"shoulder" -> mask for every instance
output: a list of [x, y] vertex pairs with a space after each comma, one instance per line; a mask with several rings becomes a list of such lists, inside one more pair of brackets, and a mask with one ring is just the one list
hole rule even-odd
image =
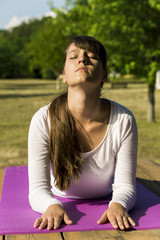
[[37, 120], [35, 121], [42, 120], [47, 120], [49, 116], [49, 108], [50, 104], [49, 104], [47, 105], [46, 105], [42, 107], [33, 115], [32, 120], [34, 121]]
[[33, 139], [38, 142], [39, 141], [43, 139], [48, 145], [49, 131], [50, 127], [49, 112], [49, 105], [46, 105], [38, 110], [33, 116], [30, 123], [29, 129], [29, 133], [28, 137], [29, 141], [33, 141]]
[[124, 123], [125, 122], [132, 121], [130, 122], [135, 121], [135, 118], [131, 110], [130, 110], [124, 106], [114, 101], [110, 100], [109, 101], [111, 105], [111, 117], [113, 121], [114, 119], [114, 122]]
[[40, 108], [33, 116], [31, 120], [30, 127], [30, 129], [37, 130], [41, 132], [43, 131], [43, 130], [48, 132], [50, 127], [49, 112], [49, 108], [50, 104], [49, 104], [45, 106]]
[[109, 101], [111, 106], [110, 121], [109, 121], [111, 126], [114, 131], [117, 131], [118, 129], [122, 132], [127, 130], [126, 129], [132, 128], [136, 129], [137, 127], [136, 120], [133, 114], [129, 109], [122, 105], [114, 101], [111, 100], [107, 100]]
[[110, 135], [112, 136], [114, 145], [116, 143], [119, 145], [115, 145], [119, 148], [122, 142], [129, 143], [134, 142], [136, 147], [136, 145], [138, 141], [138, 133], [136, 120], [133, 114], [129, 109], [122, 105], [118, 103], [111, 100], [109, 100], [111, 104], [110, 126]]
[[111, 109], [113, 110], [114, 114], [119, 114], [119, 116], [124, 116], [125, 115], [129, 117], [130, 115], [130, 117], [134, 117], [133, 113], [130, 111], [132, 110], [130, 110], [124, 106], [114, 101], [110, 100], [109, 101], [111, 105]]

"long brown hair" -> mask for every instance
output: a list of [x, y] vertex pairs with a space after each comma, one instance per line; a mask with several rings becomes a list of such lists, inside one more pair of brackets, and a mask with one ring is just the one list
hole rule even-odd
[[[74, 178], [75, 181], [77, 181], [80, 173], [81, 173], [81, 165], [83, 160], [80, 155], [82, 149], [78, 140], [77, 133], [77, 127], [76, 127], [78, 123], [70, 111], [68, 107], [67, 98], [67, 92], [54, 99], [51, 103], [49, 108], [50, 126], [49, 148], [49, 152], [50, 158], [53, 164], [54, 175], [56, 187], [62, 190], [67, 190], [72, 179]], [[70, 45], [73, 43], [78, 47], [94, 53], [101, 59], [104, 69], [106, 69], [107, 55], [104, 46], [98, 41], [94, 38], [89, 36], [77, 36], [72, 38], [66, 49], [65, 59], [66, 59], [67, 51]]]

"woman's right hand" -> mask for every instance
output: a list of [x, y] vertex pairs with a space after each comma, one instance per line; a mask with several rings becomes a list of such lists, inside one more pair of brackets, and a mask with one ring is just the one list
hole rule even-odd
[[39, 229], [43, 229], [47, 227], [48, 230], [57, 229], [58, 229], [60, 225], [62, 220], [68, 225], [72, 224], [72, 221], [64, 210], [61, 205], [57, 204], [56, 204], [49, 206], [46, 211], [45, 211], [41, 217], [41, 218], [36, 219], [35, 223], [34, 224], [34, 228], [40, 227], [39, 228]]

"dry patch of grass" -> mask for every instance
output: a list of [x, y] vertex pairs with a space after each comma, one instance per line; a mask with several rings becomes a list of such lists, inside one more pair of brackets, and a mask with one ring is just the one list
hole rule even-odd
[[148, 159], [160, 164], [160, 109], [160, 90], [156, 90], [155, 93], [155, 100], [156, 118], [156, 122], [154, 123], [150, 123], [146, 121], [147, 117], [147, 109], [148, 89], [147, 85], [143, 84], [130, 84], [127, 89], [110, 89], [110, 85], [106, 85], [102, 93], [102, 95], [120, 103], [121, 104], [127, 107], [132, 111], [135, 116], [137, 121], [139, 137], [138, 152], [138, 159]]
[[[51, 99], [55, 96], [61, 92], [56, 90], [55, 81], [34, 80], [0, 80], [0, 103], [1, 107], [0, 122], [0, 167], [4, 166], [8, 166], [27, 165], [27, 148], [28, 130], [31, 118], [36, 111], [41, 107], [49, 103]], [[62, 92], [64, 89], [64, 85], [63, 87]]]

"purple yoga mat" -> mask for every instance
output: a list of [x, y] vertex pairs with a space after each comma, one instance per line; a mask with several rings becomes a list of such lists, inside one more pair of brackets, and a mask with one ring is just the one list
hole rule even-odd
[[[56, 230], [48, 231], [47, 229], [39, 230], [38, 228], [34, 229], [33, 226], [34, 220], [42, 215], [33, 211], [30, 206], [28, 200], [28, 175], [27, 166], [20, 167], [12, 167], [6, 168], [3, 187], [1, 200], [0, 205], [0, 235], [17, 234], [27, 234], [38, 233], [59, 232], [78, 231], [101, 230], [114, 230], [110, 223], [106, 223], [98, 226], [97, 221], [103, 212], [107, 209], [108, 203], [110, 199], [106, 198], [87, 200], [82, 200], [68, 199], [57, 197], [61, 202], [62, 201], [65, 209], [73, 221], [73, 224], [68, 226], [64, 224], [61, 225], [60, 229]], [[131, 217], [134, 219], [137, 225], [134, 229], [140, 230], [145, 229], [151, 229], [160, 228], [160, 198], [147, 189], [143, 186], [137, 182], [137, 201], [135, 206], [130, 212]]]

